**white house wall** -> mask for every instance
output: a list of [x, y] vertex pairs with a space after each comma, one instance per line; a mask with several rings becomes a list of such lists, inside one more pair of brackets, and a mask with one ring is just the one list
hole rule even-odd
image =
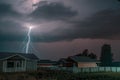
[[14, 61], [14, 67], [12, 68], [7, 68], [7, 60], [6, 60], [4, 61], [3, 62], [3, 67], [2, 65], [3, 69], [3, 72], [18, 72], [25, 71], [25, 67], [24, 64], [25, 66], [25, 61], [22, 61], [22, 66], [21, 67], [17, 67], [16, 65], [16, 61]]
[[97, 67], [97, 64], [94, 62], [79, 62], [78, 65], [78, 67]]
[[37, 61], [35, 60], [27, 60], [26, 63], [26, 70], [29, 71], [33, 71], [37, 70]]
[[3, 61], [0, 61], [0, 72], [4, 71], [3, 70]]

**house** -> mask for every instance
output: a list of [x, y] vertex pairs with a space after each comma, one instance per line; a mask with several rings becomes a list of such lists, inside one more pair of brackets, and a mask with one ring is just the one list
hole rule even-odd
[[68, 60], [74, 63], [73, 64], [72, 66], [81, 67], [97, 67], [97, 63], [99, 63], [99, 61], [95, 59], [91, 59], [90, 57], [82, 56], [71, 56], [73, 57], [69, 57]]
[[58, 62], [63, 64], [62, 67], [76, 67], [80, 68], [85, 67], [95, 67], [99, 66], [97, 65], [99, 62], [99, 61], [95, 59], [91, 59], [90, 57], [82, 56], [73, 56], [69, 57], [63, 60], [60, 60], [60, 62]]
[[10, 53], [0, 52], [0, 72], [18, 72], [29, 71], [33, 71], [37, 70], [37, 62], [38, 58], [33, 54], [29, 54], [17, 53]]
[[55, 67], [57, 63], [56, 61], [46, 60], [39, 60], [37, 66], [38, 64], [38, 68], [41, 67]]

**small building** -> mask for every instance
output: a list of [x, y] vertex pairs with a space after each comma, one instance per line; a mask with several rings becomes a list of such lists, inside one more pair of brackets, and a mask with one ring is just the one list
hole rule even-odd
[[74, 64], [71, 66], [81, 67], [79, 68], [84, 67], [97, 67], [99, 65], [96, 65], [100, 62], [99, 61], [95, 59], [91, 59], [90, 57], [82, 56], [71, 56], [73, 57], [69, 57], [68, 60], [72, 62]]
[[18, 72], [29, 71], [33, 71], [37, 70], [37, 63], [38, 59], [34, 54], [30, 54], [16, 53], [10, 53], [0, 52], [0, 72]]
[[61, 65], [61, 67], [76, 67], [80, 68], [85, 67], [95, 67], [99, 66], [97, 65], [99, 62], [99, 61], [95, 59], [91, 59], [90, 57], [80, 56], [73, 56], [69, 57], [65, 59], [60, 59], [59, 61], [59, 65]]
[[41, 67], [55, 67], [57, 63], [56, 61], [46, 60], [39, 60], [37, 66], [38, 64], [38, 68]]

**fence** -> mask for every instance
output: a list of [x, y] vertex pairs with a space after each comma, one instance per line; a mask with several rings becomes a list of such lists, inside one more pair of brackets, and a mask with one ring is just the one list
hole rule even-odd
[[64, 67], [59, 67], [61, 68], [56, 68], [56, 70], [61, 70], [68, 71], [76, 73], [81, 72], [81, 73], [84, 72], [89, 72], [87, 73], [92, 72], [120, 72], [120, 67], [91, 67], [83, 68], [71, 67], [72, 68]]
[[120, 72], [120, 67], [90, 67], [88, 68], [73, 68], [73, 72], [75, 73], [80, 72]]

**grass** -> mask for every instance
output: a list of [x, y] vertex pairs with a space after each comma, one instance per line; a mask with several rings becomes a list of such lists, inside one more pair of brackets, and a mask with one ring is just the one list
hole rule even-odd
[[120, 73], [106, 72], [101, 72], [97, 73], [99, 72], [93, 73], [74, 73], [62, 71], [54, 70], [45, 69], [41, 69], [41, 70], [34, 72], [24, 72], [8, 73], [0, 73], [0, 80], [120, 80]]

